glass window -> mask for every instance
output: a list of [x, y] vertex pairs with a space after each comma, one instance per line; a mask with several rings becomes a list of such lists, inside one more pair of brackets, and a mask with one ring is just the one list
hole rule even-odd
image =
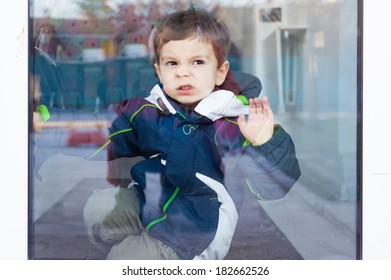
[[143, 158], [139, 157], [112, 160], [108, 144], [112, 122], [117, 118], [120, 106], [133, 97], [147, 98], [154, 86], [159, 83], [153, 64], [153, 35], [156, 27], [164, 16], [177, 10], [202, 9], [225, 21], [230, 32], [232, 44], [228, 57], [231, 71], [252, 74], [262, 82], [261, 96], [268, 96], [275, 120], [292, 137], [301, 172], [300, 177], [285, 197], [275, 200], [260, 200], [248, 197], [239, 212], [238, 223], [226, 259], [361, 259], [361, 163], [360, 114], [361, 36], [359, 32], [361, 1], [336, 0], [212, 1], [163, 1], [35, 0], [30, 2], [29, 99], [30, 115], [33, 125], [30, 131], [29, 182], [29, 259], [105, 259], [109, 250], [107, 246], [95, 247], [96, 232], [87, 227], [83, 218], [86, 203], [93, 193], [106, 188], [126, 189], [132, 180], [130, 169]]

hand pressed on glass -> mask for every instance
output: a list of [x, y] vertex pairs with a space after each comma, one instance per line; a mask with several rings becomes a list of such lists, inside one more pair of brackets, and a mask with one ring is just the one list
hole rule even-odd
[[272, 138], [274, 126], [274, 116], [272, 111], [270, 105], [268, 98], [264, 96], [261, 101], [259, 98], [249, 99], [249, 113], [246, 121], [244, 114], [240, 114], [238, 118], [238, 123], [240, 130], [243, 135], [253, 146], [257, 146], [261, 145], [265, 143]]

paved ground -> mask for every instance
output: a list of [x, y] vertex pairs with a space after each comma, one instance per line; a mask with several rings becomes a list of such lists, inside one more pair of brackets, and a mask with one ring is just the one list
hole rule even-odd
[[[258, 203], [253, 200], [245, 204], [232, 247], [227, 258], [236, 259], [355, 259], [357, 251], [356, 228], [356, 200], [336, 198], [337, 194], [333, 190], [338, 184], [338, 175], [343, 168], [336, 163], [332, 147], [319, 142], [320, 138], [329, 143], [330, 139], [319, 137], [319, 133], [330, 132], [329, 126], [321, 126], [314, 130], [313, 124], [308, 124], [293, 120], [284, 124], [285, 129], [292, 134], [297, 147], [297, 153], [302, 167], [303, 175], [287, 197], [279, 201]], [[87, 198], [93, 189], [107, 187], [105, 153], [98, 155], [102, 161], [88, 161], [84, 159], [95, 151], [96, 147], [85, 145], [73, 148], [67, 147], [66, 142], [69, 130], [48, 130], [41, 133], [36, 162], [39, 169], [33, 190], [33, 219], [34, 225], [30, 242], [31, 258], [40, 259], [72, 259], [103, 258], [104, 256], [96, 254], [90, 248], [81, 219], [81, 211]]]
[[[35, 259], [104, 259], [106, 255], [91, 248], [85, 231], [81, 213], [85, 202], [94, 189], [99, 189], [109, 186], [100, 180], [94, 179], [85, 179], [78, 184], [59, 201], [55, 204], [38, 219], [34, 226], [34, 238], [31, 257]], [[285, 236], [262, 209], [256, 201], [252, 199], [247, 199], [241, 212], [238, 225], [231, 247], [226, 259], [249, 259], [253, 260], [260, 259], [303, 259], [297, 251], [291, 244]]]

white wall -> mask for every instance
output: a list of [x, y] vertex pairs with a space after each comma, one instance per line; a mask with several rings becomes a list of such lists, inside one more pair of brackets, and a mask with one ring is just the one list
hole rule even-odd
[[391, 18], [389, 14], [391, 10], [391, 3], [379, 0], [364, 1], [364, 64], [363, 107], [364, 115], [363, 121], [364, 127], [364, 143], [363, 198], [363, 255], [365, 259], [391, 259], [391, 132], [391, 112], [390, 108], [391, 100], [390, 66], [391, 60], [390, 52], [391, 48], [391, 36], [390, 32]]
[[27, 22], [28, 18], [27, 9], [28, 0], [3, 4], [3, 14], [0, 20], [1, 47], [0, 56], [0, 102], [1, 130], [0, 145], [1, 165], [0, 212], [0, 224], [1, 229], [0, 240], [0, 259], [25, 259], [27, 255], [27, 159], [27, 146], [28, 142], [27, 129], [27, 101], [28, 97], [27, 84], [27, 40], [28, 36]]
[[[364, 1], [364, 124], [364, 168], [363, 172], [364, 242], [363, 255], [365, 259], [391, 259], [391, 151], [391, 131], [390, 127], [391, 113], [390, 107], [391, 99], [390, 69], [391, 65], [391, 38], [389, 31], [391, 20], [389, 13], [391, 9], [391, 4], [385, 1], [378, 0]], [[2, 160], [1, 170], [0, 207], [1, 234], [0, 243], [0, 259], [27, 259], [27, 97], [27, 7], [28, 1], [8, 2], [5, 12], [12, 17], [1, 17], [0, 33], [3, 38], [0, 61], [0, 96], [2, 128], [0, 144], [0, 152]]]

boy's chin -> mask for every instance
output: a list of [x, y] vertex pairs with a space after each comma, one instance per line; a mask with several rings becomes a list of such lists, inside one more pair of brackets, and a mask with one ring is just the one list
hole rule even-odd
[[189, 102], [191, 101], [185, 102], [181, 102], [179, 101], [184, 109], [185, 109], [185, 110], [188, 114], [189, 112], [194, 110], [194, 109], [198, 104], [201, 100], [197, 100], [195, 101]]
[[182, 98], [178, 98], [177, 101], [183, 105], [186, 106], [193, 106], [198, 104], [202, 99], [198, 99]]

